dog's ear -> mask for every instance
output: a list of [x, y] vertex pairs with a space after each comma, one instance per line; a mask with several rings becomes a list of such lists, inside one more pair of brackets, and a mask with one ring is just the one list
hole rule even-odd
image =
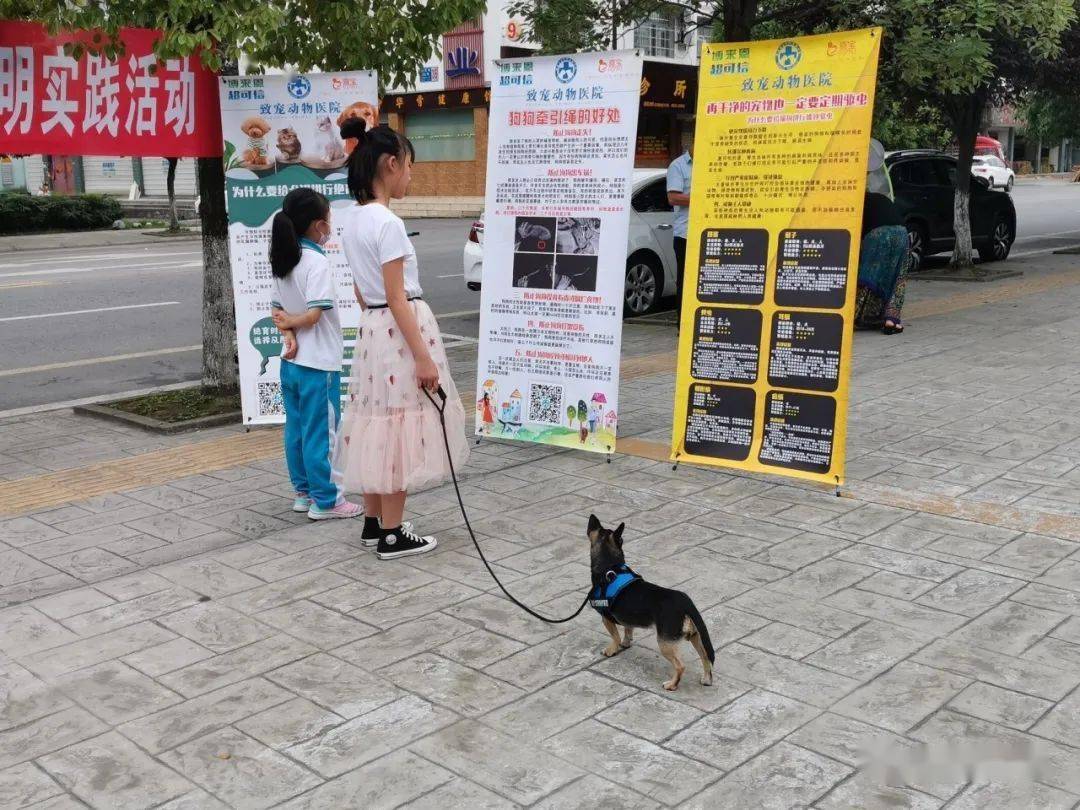
[[602, 526], [599, 520], [594, 514], [590, 514], [587, 532], [590, 539], [595, 540], [602, 527]]
[[625, 523], [620, 523], [618, 527], [613, 531], [613, 537], [617, 546], [621, 549], [623, 544], [623, 537], [622, 537], [625, 526]]

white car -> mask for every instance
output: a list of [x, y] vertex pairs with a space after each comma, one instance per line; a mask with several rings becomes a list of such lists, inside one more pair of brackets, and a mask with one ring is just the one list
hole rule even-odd
[[[676, 262], [673, 248], [672, 209], [667, 200], [666, 171], [661, 169], [634, 169], [631, 201], [632, 205], [628, 239], [624, 307], [624, 317], [640, 316], [655, 311], [664, 296], [674, 296], [676, 289]], [[483, 216], [472, 226], [464, 248], [464, 278], [469, 289], [476, 291], [481, 288], [483, 269]]]
[[972, 160], [972, 173], [976, 176], [986, 179], [990, 184], [991, 188], [1003, 188], [1010, 192], [1014, 184], [1015, 176], [1014, 172], [1005, 162], [995, 155], [975, 155]]

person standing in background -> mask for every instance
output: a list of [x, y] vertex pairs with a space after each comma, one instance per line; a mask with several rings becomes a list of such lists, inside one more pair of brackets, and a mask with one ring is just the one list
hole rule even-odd
[[677, 318], [681, 320], [683, 286], [685, 266], [691, 182], [693, 139], [691, 135], [684, 153], [670, 163], [667, 173], [667, 197], [674, 210], [673, 219], [673, 246], [676, 259], [677, 279]]

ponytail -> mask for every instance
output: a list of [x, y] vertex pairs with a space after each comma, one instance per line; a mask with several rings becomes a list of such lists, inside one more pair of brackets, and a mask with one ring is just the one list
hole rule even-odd
[[415, 161], [415, 149], [406, 137], [384, 125], [380, 125], [368, 130], [366, 121], [361, 118], [350, 118], [341, 125], [340, 134], [343, 139], [356, 139], [356, 146], [350, 154], [348, 164], [348, 185], [351, 195], [360, 203], [367, 203], [375, 198], [373, 185], [378, 176], [380, 161], [383, 155], [388, 155], [403, 159], [407, 156]]
[[313, 222], [328, 218], [330, 206], [325, 196], [308, 187], [300, 187], [289, 192], [283, 201], [282, 210], [275, 215], [272, 222], [270, 251], [269, 256], [272, 272], [275, 277], [281, 279], [286, 278], [300, 261], [301, 257], [300, 237], [308, 231]]

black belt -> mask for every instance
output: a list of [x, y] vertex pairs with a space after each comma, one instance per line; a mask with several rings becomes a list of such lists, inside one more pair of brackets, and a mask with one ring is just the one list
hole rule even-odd
[[[383, 309], [389, 307], [389, 303], [385, 303], [381, 304], [369, 304], [367, 309]], [[422, 296], [407, 297], [407, 301], [410, 302], [419, 300], [423, 300]]]

